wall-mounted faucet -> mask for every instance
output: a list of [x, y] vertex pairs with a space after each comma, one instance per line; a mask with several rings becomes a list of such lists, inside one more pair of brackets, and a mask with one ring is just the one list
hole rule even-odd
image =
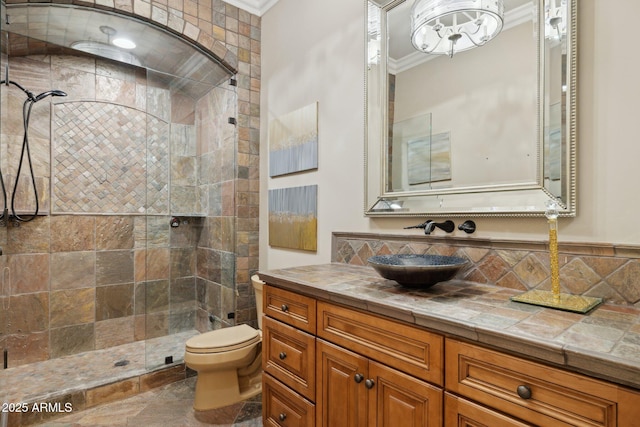
[[405, 229], [410, 229], [417, 228], [424, 229], [425, 235], [429, 235], [434, 231], [436, 227], [448, 233], [453, 232], [455, 228], [455, 224], [450, 220], [445, 221], [440, 223], [438, 223], [432, 220], [428, 220], [423, 223], [417, 225], [405, 227]]

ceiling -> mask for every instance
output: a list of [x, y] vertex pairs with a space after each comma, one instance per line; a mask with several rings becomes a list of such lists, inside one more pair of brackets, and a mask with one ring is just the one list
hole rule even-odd
[[[83, 53], [98, 57], [105, 58], [147, 69], [158, 81], [162, 80], [172, 87], [180, 87], [187, 92], [199, 96], [207, 91], [209, 87], [216, 86], [230, 77], [235, 71], [210, 55], [168, 32], [159, 29], [143, 21], [104, 11], [63, 4], [43, 3], [31, 3], [27, 4], [9, 4], [2, 8], [3, 34], [7, 33], [7, 52], [9, 56], [19, 56], [39, 54], [79, 54]], [[135, 42], [134, 48], [128, 50], [114, 47], [111, 40], [116, 37], [124, 37]]]

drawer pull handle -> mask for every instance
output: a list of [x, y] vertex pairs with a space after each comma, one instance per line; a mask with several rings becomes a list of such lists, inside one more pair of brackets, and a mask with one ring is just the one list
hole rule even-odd
[[289, 309], [287, 305], [286, 304], [282, 304], [281, 309], [284, 312], [288, 312]]
[[357, 373], [354, 377], [354, 381], [357, 383], [361, 383], [363, 381], [364, 377], [362, 374]]
[[374, 387], [375, 383], [372, 379], [368, 379], [365, 381], [365, 385], [367, 389], [370, 389]]
[[517, 393], [521, 398], [526, 399], [530, 399], [532, 396], [531, 388], [525, 385], [521, 385], [517, 387]]
[[279, 357], [282, 361], [283, 360], [287, 357], [287, 354], [284, 352], [280, 352], [282, 353], [279, 353]]
[[284, 413], [280, 413], [278, 418], [279, 418], [280, 421], [284, 421], [287, 417], [288, 416]]

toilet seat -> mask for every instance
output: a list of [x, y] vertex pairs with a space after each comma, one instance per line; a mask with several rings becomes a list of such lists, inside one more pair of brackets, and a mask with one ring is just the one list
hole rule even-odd
[[225, 328], [204, 333], [190, 338], [186, 343], [186, 351], [193, 353], [204, 354], [225, 352], [239, 349], [247, 347], [259, 342], [261, 339], [261, 335], [259, 331], [246, 324]]

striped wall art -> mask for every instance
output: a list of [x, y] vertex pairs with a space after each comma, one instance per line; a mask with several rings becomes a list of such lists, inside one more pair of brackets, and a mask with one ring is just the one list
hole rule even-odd
[[274, 177], [307, 170], [318, 169], [318, 106], [317, 102], [273, 120], [269, 123], [269, 171], [270, 177]]
[[269, 246], [312, 251], [317, 251], [317, 185], [304, 186], [269, 190], [268, 202], [269, 210]]

